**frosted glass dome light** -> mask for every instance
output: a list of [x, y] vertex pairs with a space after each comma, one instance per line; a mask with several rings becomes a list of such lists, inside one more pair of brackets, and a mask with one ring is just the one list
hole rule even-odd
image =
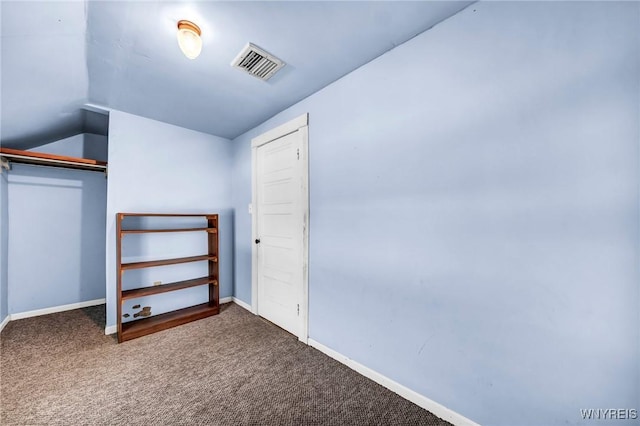
[[190, 59], [195, 59], [201, 52], [202, 48], [201, 31], [199, 27], [192, 22], [185, 20], [180, 20], [177, 25], [178, 29], [177, 37], [180, 48], [186, 57]]

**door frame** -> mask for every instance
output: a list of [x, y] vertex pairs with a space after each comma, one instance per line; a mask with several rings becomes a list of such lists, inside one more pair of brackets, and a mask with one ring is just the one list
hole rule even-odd
[[251, 243], [252, 261], [251, 312], [258, 315], [258, 253], [257, 246], [254, 242], [257, 237], [257, 219], [258, 213], [257, 190], [257, 148], [293, 132], [300, 131], [302, 137], [300, 149], [301, 159], [301, 186], [302, 228], [298, 230], [302, 236], [302, 288], [300, 293], [298, 329], [297, 338], [303, 343], [308, 344], [308, 308], [309, 304], [308, 281], [308, 263], [309, 251], [308, 247], [309, 235], [309, 186], [308, 133], [308, 119], [310, 114], [306, 113], [282, 125], [268, 131], [252, 139], [251, 143], [252, 159], [252, 199], [251, 210], [252, 220]]

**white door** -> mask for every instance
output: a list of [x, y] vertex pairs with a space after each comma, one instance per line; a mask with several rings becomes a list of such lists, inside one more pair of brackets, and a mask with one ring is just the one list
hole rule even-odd
[[306, 249], [305, 245], [306, 219], [306, 150], [303, 143], [306, 137], [306, 126], [303, 132], [299, 129], [281, 136], [255, 147], [254, 228], [257, 281], [257, 314], [295, 335], [306, 339], [306, 272], [305, 261]]

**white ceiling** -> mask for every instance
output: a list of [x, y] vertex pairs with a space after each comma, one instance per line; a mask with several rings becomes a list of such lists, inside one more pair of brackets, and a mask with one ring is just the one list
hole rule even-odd
[[[91, 114], [81, 112], [82, 104], [93, 103], [231, 139], [284, 109], [459, 11], [472, 2], [380, 2], [244, 2], [187, 2], [133, 1], [17, 2], [3, 0], [1, 4], [2, 24], [1, 68], [2, 98], [1, 142], [4, 146], [29, 147], [85, 131], [101, 132]], [[266, 83], [230, 67], [230, 62], [247, 42], [253, 42], [286, 62], [287, 66]], [[188, 60], [179, 50], [176, 39], [176, 21], [190, 18], [202, 28], [203, 52], [196, 60]]]

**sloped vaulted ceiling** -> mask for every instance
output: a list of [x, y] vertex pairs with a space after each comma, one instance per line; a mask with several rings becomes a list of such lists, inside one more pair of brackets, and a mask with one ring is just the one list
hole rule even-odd
[[85, 48], [86, 20], [85, 4], [80, 2], [54, 3], [30, 2], [0, 2], [1, 23], [1, 103], [0, 140], [3, 146], [29, 148], [83, 132], [84, 114], [80, 108], [87, 100], [89, 81], [86, 64]]
[[[81, 108], [86, 103], [96, 104], [227, 138], [233, 138], [380, 55], [456, 13], [472, 2], [188, 2], [110, 1], [34, 2], [2, 1], [2, 48], [1, 52], [2, 94], [1, 141], [4, 146], [29, 147], [87, 130], [88, 122], [97, 121]], [[287, 62], [286, 67], [266, 83], [230, 67], [230, 62], [247, 42], [252, 42]], [[179, 50], [176, 40], [176, 22], [181, 19], [193, 19], [203, 30], [203, 52], [196, 60], [188, 60]]]

